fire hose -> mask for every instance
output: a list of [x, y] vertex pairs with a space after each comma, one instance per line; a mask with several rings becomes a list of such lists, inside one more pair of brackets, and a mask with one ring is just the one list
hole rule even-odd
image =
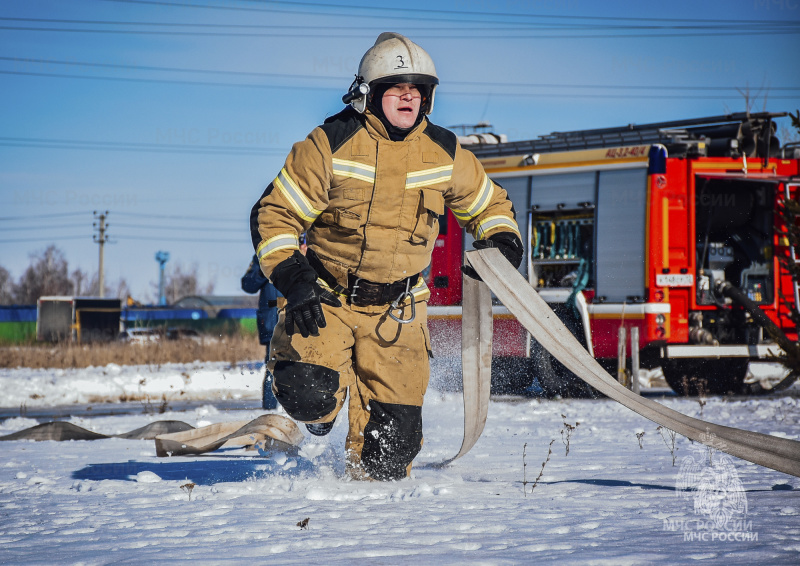
[[754, 463], [795, 476], [800, 477], [800, 442], [793, 440], [710, 423], [680, 413], [652, 400], [640, 397], [615, 381], [583, 347], [538, 294], [495, 248], [466, 252], [468, 261], [500, 300], [541, 345], [578, 377], [605, 395], [646, 418], [692, 440]]

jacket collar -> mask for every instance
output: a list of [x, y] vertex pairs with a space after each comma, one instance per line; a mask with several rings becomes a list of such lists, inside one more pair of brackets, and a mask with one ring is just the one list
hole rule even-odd
[[[391, 141], [384, 125], [379, 118], [372, 113], [368, 108], [364, 111], [365, 121], [365, 126], [368, 132], [373, 138], [387, 141]], [[428, 120], [425, 116], [420, 123], [408, 133], [405, 139], [394, 143], [404, 143], [418, 138], [427, 126]]]

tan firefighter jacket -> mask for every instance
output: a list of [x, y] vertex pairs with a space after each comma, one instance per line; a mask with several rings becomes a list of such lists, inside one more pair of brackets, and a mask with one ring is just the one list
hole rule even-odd
[[490, 180], [473, 154], [461, 148], [454, 133], [424, 120], [401, 141], [391, 141], [379, 119], [367, 111], [363, 116], [348, 108], [314, 129], [306, 139], [294, 145], [282, 169], [253, 208], [251, 216], [251, 232], [262, 270], [267, 275], [299, 247], [299, 235], [306, 231], [309, 246], [342, 286], [347, 287], [347, 273], [377, 283], [391, 283], [419, 273], [428, 266], [438, 230], [438, 218], [450, 207], [460, 224], [478, 240], [500, 231], [519, 232], [507, 193]]

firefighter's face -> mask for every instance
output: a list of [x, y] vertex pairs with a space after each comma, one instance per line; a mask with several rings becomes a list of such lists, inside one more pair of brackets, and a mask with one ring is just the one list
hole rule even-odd
[[382, 107], [384, 114], [390, 123], [397, 128], [406, 129], [411, 128], [415, 123], [420, 110], [421, 100], [421, 94], [415, 84], [401, 83], [393, 86], [388, 89], [383, 96], [382, 101]]

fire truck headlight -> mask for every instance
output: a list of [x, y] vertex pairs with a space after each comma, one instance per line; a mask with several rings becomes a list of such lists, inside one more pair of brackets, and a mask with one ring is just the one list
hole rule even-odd
[[657, 325], [662, 326], [663, 326], [666, 321], [666, 317], [662, 314], [658, 314], [655, 319]]

